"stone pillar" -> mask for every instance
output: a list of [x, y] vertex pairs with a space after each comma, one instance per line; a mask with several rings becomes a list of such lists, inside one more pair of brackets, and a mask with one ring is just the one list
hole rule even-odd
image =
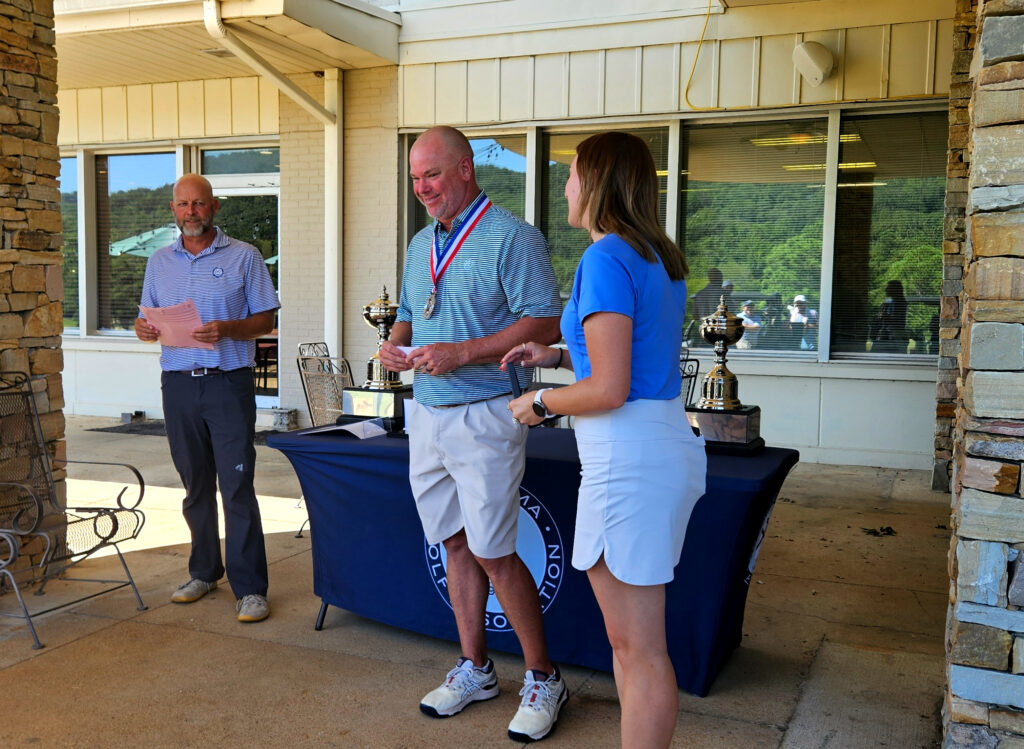
[[[56, 103], [56, 63], [52, 0], [0, 0], [0, 370], [24, 372], [30, 376], [44, 433], [51, 455], [64, 455], [64, 433], [61, 336], [62, 330], [61, 224], [59, 187], [58, 114]], [[58, 499], [63, 504], [63, 472], [56, 472]]]
[[[1024, 44], [1024, 0], [976, 0], [973, 7], [965, 0], [958, 4], [951, 103], [950, 192], [947, 201], [947, 237], [940, 361], [939, 406], [940, 423], [947, 410], [944, 372], [955, 373], [956, 399], [953, 411], [952, 460], [953, 537], [950, 550], [951, 602], [947, 620], [948, 688], [944, 714], [945, 747], [1020, 745], [1024, 740], [1024, 544], [1024, 502], [1020, 478], [1024, 452]], [[964, 68], [976, 29], [977, 35], [966, 81]], [[964, 85], [970, 91], [968, 118], [963, 118]], [[956, 213], [961, 192], [965, 197], [962, 225]], [[963, 271], [959, 300], [954, 296], [961, 279], [951, 277], [955, 268]]]

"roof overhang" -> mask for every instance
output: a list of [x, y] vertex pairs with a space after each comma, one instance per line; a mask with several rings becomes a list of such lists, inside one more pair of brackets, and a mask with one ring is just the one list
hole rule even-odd
[[[203, 0], [54, 0], [58, 87], [72, 89], [253, 75], [253, 69], [219, 45], [205, 28]], [[223, 0], [220, 4], [221, 21], [228, 30], [285, 76], [334, 68], [351, 69], [397, 64], [401, 17], [360, 0]]]

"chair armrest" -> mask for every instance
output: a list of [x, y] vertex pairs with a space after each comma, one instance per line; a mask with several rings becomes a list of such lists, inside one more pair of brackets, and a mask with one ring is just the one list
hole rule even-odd
[[6, 516], [10, 510], [14, 510], [7, 521], [11, 525], [7, 527], [0, 527], [0, 532], [6, 532], [19, 535], [31, 534], [38, 528], [44, 513], [42, 501], [29, 486], [18, 482], [0, 482], [0, 490], [4, 487], [14, 487], [24, 493], [25, 499], [20, 502], [10, 502], [4, 501], [0, 506]]
[[129, 505], [122, 500], [126, 492], [134, 487], [127, 486], [123, 487], [116, 498], [117, 504], [120, 509], [129, 510], [133, 510], [137, 508], [143, 499], [145, 488], [144, 480], [138, 469], [129, 464], [113, 462], [74, 460], [54, 460], [53, 463], [58, 464], [62, 467], [69, 464], [100, 465], [118, 466], [126, 469], [134, 475], [137, 484], [138, 496], [134, 498], [134, 503]]

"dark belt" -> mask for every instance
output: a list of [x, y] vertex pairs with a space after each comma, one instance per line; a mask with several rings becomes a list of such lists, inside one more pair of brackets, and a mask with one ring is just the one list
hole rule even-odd
[[218, 367], [205, 367], [196, 369], [176, 371], [177, 373], [187, 375], [194, 377], [200, 377], [209, 375], [224, 374], [228, 373], [231, 370], [225, 370]]
[[465, 403], [449, 404], [445, 404], [432, 406], [433, 408], [446, 409], [456, 408], [470, 405], [498, 398], [506, 397], [512, 394], [509, 393], [481, 399]]

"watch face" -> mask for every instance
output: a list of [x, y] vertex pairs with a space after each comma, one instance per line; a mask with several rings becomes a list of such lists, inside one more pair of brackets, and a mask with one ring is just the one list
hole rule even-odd
[[534, 413], [538, 416], [542, 418], [546, 418], [546, 409], [540, 404], [535, 401], [532, 405]]

